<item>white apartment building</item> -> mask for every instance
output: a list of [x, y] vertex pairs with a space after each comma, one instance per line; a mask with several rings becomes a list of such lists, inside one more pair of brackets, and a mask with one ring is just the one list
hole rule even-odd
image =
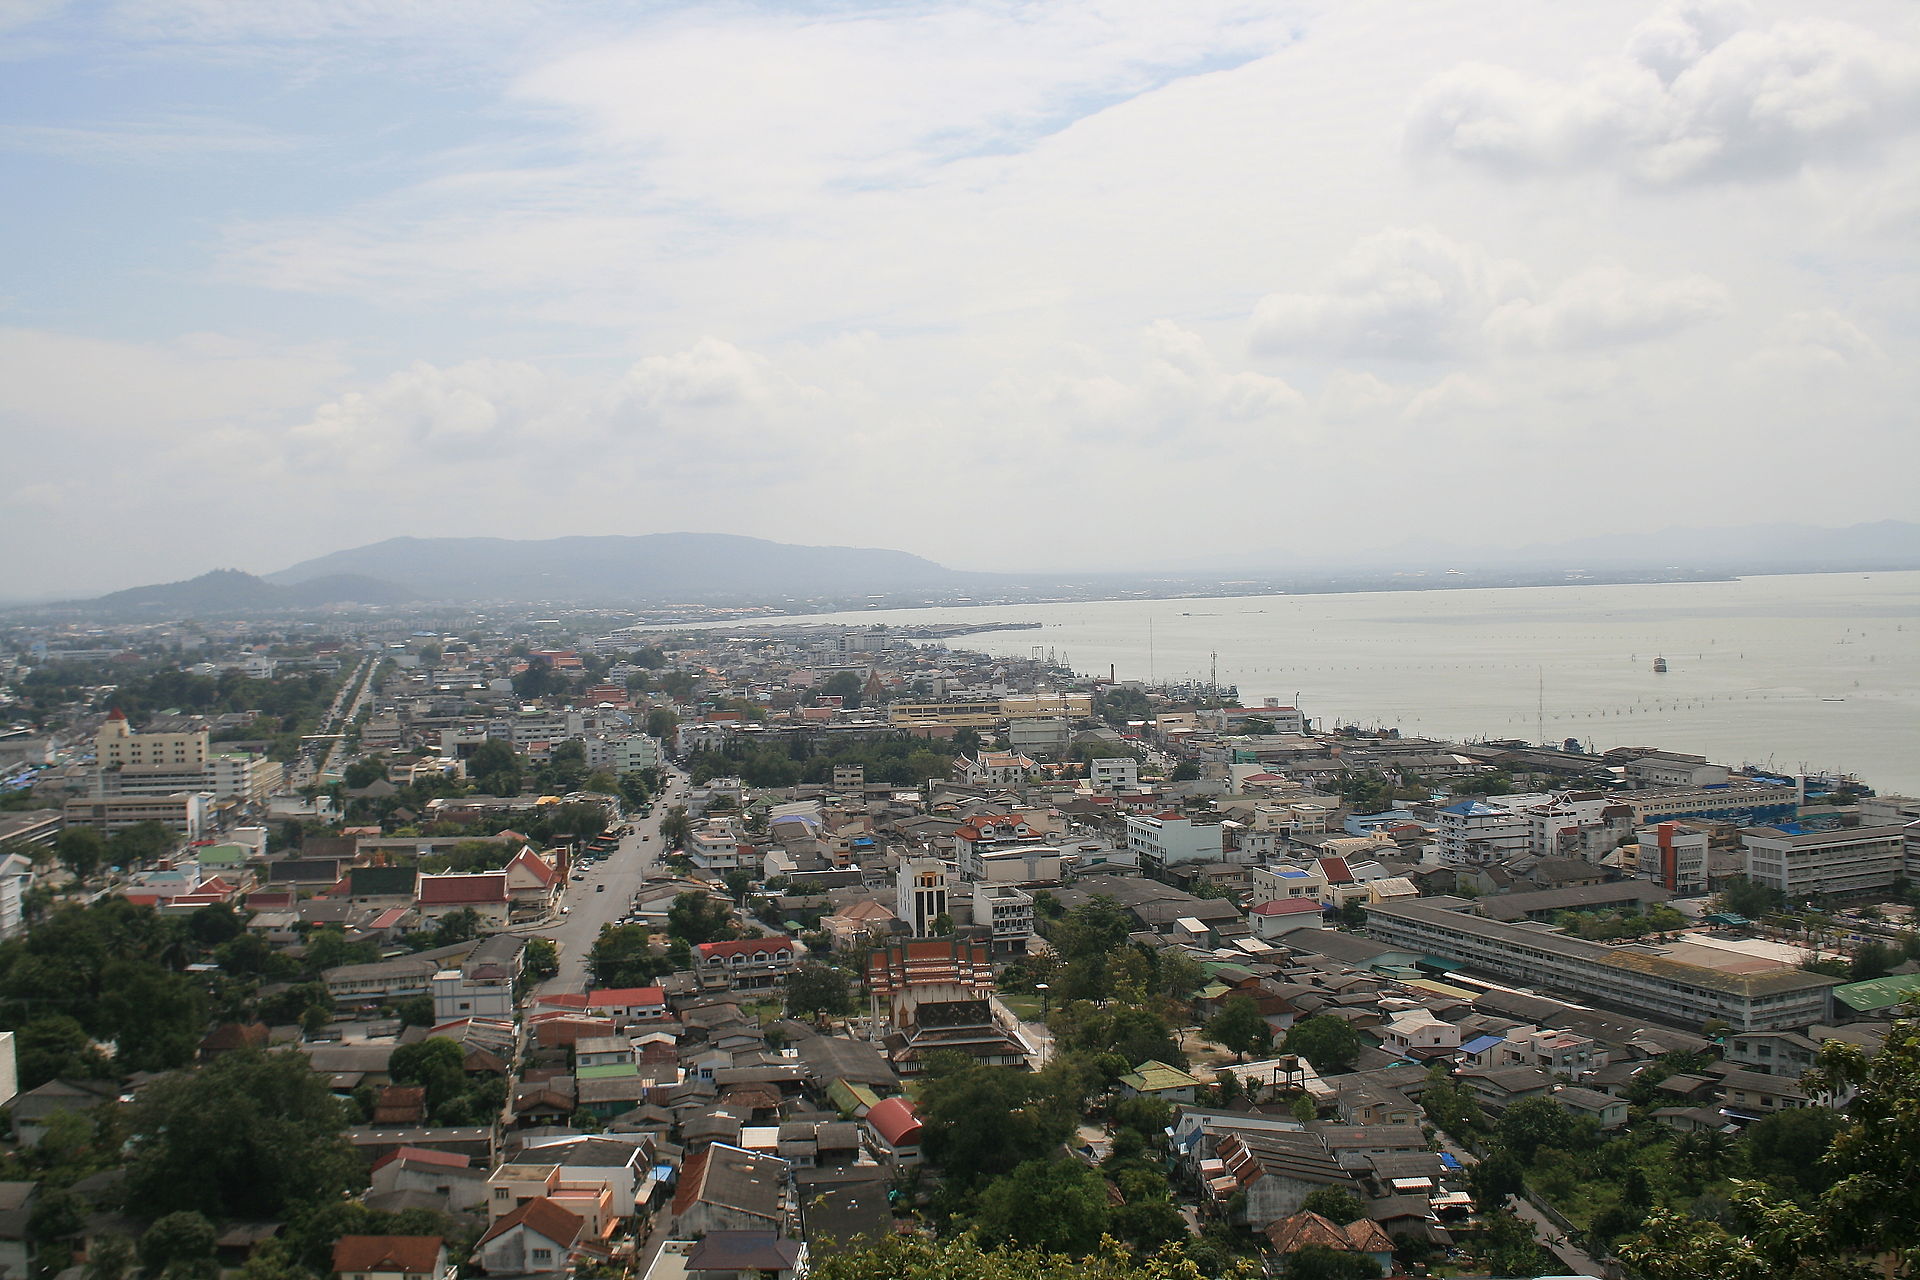
[[1034, 897], [1011, 884], [983, 883], [972, 885], [973, 922], [977, 926], [991, 926], [995, 951], [1023, 952], [1034, 931]]
[[208, 776], [213, 793], [220, 799], [231, 799], [246, 803], [257, 803], [282, 788], [284, 781], [284, 769], [280, 763], [244, 752], [219, 752], [210, 757]]
[[1528, 805], [1522, 810], [1530, 825], [1530, 851], [1539, 856], [1560, 856], [1565, 851], [1563, 836], [1570, 828], [1576, 831], [1601, 826], [1604, 811], [1620, 803], [1601, 792], [1563, 792], [1542, 803]]
[[1779, 890], [1791, 900], [1815, 894], [1849, 894], [1881, 889], [1906, 874], [1905, 829], [1899, 825], [1801, 833], [1772, 827], [1745, 828], [1741, 833], [1749, 878]]
[[948, 913], [949, 878], [946, 864], [935, 858], [914, 858], [903, 860], [896, 879], [896, 917], [910, 925], [915, 937], [931, 936], [934, 919]]
[[1185, 862], [1218, 862], [1224, 859], [1223, 829], [1220, 823], [1202, 824], [1170, 811], [1151, 816], [1133, 815], [1128, 818], [1128, 847], [1139, 859], [1143, 867], [1159, 868]]
[[1451, 864], [1484, 865], [1502, 863], [1526, 854], [1532, 849], [1533, 826], [1526, 814], [1505, 807], [1469, 799], [1441, 809], [1435, 814], [1442, 859]]
[[1133, 789], [1139, 786], [1139, 760], [1132, 756], [1117, 756], [1094, 759], [1088, 762], [1088, 781], [1092, 790], [1102, 792], [1110, 792], [1120, 789]]
[[691, 861], [700, 868], [720, 873], [738, 869], [757, 869], [759, 855], [748, 846], [743, 848], [738, 834], [729, 822], [719, 819], [710, 819], [690, 833], [686, 846], [686, 852]]

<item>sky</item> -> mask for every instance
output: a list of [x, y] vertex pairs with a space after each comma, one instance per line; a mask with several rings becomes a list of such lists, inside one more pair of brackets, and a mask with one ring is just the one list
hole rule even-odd
[[1628, 528], [1920, 518], [1920, 9], [1903, 2], [1549, 4], [1503, 0], [700, 4], [469, 0], [0, 0], [0, 546], [0, 596], [71, 596], [232, 567], [259, 572], [393, 536], [737, 532], [792, 542], [902, 548], [966, 570], [1148, 569], [1273, 558], [1274, 568], [1424, 540], [1517, 545]]

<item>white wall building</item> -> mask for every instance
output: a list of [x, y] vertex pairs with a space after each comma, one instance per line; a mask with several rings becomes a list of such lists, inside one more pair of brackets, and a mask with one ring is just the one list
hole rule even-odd
[[948, 913], [948, 870], [945, 863], [933, 858], [903, 859], [896, 881], [896, 916], [911, 926], [914, 937], [926, 937], [932, 935], [932, 924], [937, 917]]
[[1768, 827], [1745, 828], [1741, 833], [1749, 879], [1782, 891], [1790, 900], [1816, 894], [1849, 894], [1884, 888], [1905, 874], [1905, 829], [1899, 825], [1799, 833]]
[[1157, 868], [1187, 862], [1218, 862], [1224, 859], [1223, 829], [1219, 822], [1202, 824], [1175, 812], [1147, 816], [1135, 815], [1128, 818], [1128, 846], [1139, 858], [1143, 867]]
[[1088, 764], [1088, 782], [1093, 791], [1110, 792], [1120, 789], [1133, 789], [1139, 786], [1139, 761], [1131, 755], [1092, 759]]
[[1532, 825], [1526, 815], [1503, 806], [1469, 799], [1441, 809], [1435, 816], [1443, 861], [1455, 864], [1485, 865], [1501, 863], [1529, 853], [1532, 843]]

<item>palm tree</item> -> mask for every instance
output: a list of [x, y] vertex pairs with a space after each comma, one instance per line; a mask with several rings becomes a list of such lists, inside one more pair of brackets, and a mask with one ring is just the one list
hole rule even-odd
[[1731, 1166], [1738, 1145], [1731, 1135], [1717, 1130], [1697, 1130], [1679, 1135], [1672, 1144], [1671, 1153], [1676, 1163], [1693, 1181], [1707, 1181], [1718, 1177]]

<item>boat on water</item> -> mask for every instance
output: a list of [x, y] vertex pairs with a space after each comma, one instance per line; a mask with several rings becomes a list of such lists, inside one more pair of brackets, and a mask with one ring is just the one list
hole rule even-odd
[[1666, 673], [1668, 669], [1667, 661], [1663, 656], [1654, 658], [1652, 669], [1655, 673]]

